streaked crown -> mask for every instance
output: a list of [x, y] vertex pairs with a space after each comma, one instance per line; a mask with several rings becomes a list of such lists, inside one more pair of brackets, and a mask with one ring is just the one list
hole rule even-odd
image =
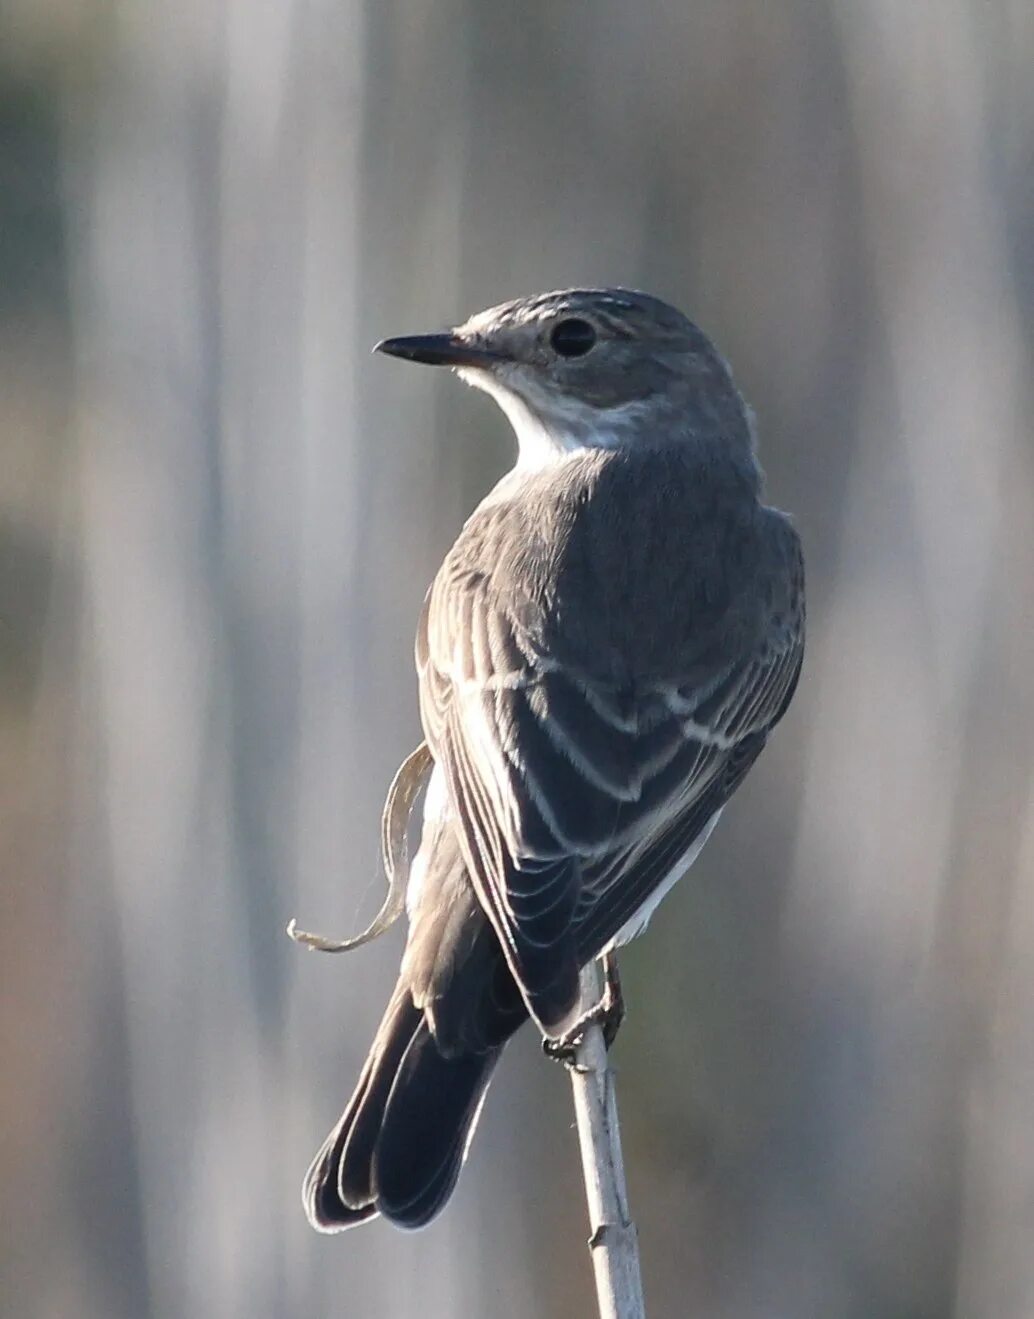
[[752, 447], [750, 420], [727, 365], [706, 335], [678, 310], [659, 299], [640, 292], [617, 288], [562, 290], [509, 301], [476, 314], [450, 333], [383, 341], [379, 350], [413, 360], [453, 366], [467, 382], [492, 393], [511, 419], [523, 450], [542, 447], [561, 452], [584, 446], [606, 447], [635, 442], [671, 442], [711, 434], [738, 446]]

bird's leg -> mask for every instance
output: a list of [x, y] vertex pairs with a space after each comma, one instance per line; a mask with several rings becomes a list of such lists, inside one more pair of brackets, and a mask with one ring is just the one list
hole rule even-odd
[[600, 1022], [608, 1051], [612, 1046], [625, 1017], [626, 1011], [616, 953], [613, 950], [603, 955], [602, 964], [604, 980], [604, 990], [601, 1002], [603, 1010]]
[[588, 1029], [594, 1025], [600, 1025], [608, 1051], [612, 1045], [625, 1016], [625, 1006], [615, 951], [609, 951], [600, 958], [604, 981], [603, 991], [598, 1001], [579, 1017], [566, 1033], [556, 1038], [549, 1037], [543, 1038], [543, 1049], [547, 1056], [570, 1066], [575, 1066], [577, 1048]]

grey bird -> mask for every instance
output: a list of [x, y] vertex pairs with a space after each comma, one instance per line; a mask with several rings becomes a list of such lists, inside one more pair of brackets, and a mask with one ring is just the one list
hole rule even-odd
[[713, 343], [680, 312], [654, 297], [621, 289], [559, 291], [509, 302], [476, 315], [452, 332], [385, 340], [378, 351], [413, 361], [447, 366], [497, 400], [517, 433], [518, 460], [469, 518], [428, 591], [416, 642], [421, 718], [433, 765], [407, 898], [409, 932], [398, 982], [351, 1100], [308, 1172], [303, 1199], [312, 1226], [332, 1233], [380, 1214], [402, 1228], [422, 1227], [441, 1209], [455, 1185], [494, 1068], [508, 1039], [529, 1016], [547, 1039], [566, 1039], [579, 1025], [579, 969], [642, 931], [663, 896], [692, 863], [791, 700], [801, 666], [805, 632], [801, 544], [787, 516], [763, 504], [752, 417]]

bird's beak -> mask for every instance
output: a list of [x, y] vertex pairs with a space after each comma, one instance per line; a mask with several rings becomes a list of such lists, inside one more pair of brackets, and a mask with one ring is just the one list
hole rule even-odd
[[458, 367], [488, 367], [501, 360], [501, 355], [466, 342], [451, 333], [442, 333], [384, 339], [375, 345], [374, 351], [420, 363]]

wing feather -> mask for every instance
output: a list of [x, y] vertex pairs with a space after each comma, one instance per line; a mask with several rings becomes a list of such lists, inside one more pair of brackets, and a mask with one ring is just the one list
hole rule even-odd
[[[542, 1027], [552, 1033], [577, 1010], [578, 966], [612, 940], [683, 857], [738, 785], [789, 701], [799, 671], [803, 640], [803, 609], [798, 567], [785, 568], [767, 598], [760, 591], [754, 621], [736, 618], [734, 651], [695, 636], [681, 675], [676, 647], [667, 681], [619, 674], [577, 637], [577, 630], [549, 599], [512, 571], [503, 588], [492, 576], [494, 543], [479, 553], [461, 538], [428, 593], [417, 642], [422, 718], [428, 743], [445, 772], [461, 852], [526, 1003]], [[799, 560], [796, 538], [787, 526], [785, 537]]]

